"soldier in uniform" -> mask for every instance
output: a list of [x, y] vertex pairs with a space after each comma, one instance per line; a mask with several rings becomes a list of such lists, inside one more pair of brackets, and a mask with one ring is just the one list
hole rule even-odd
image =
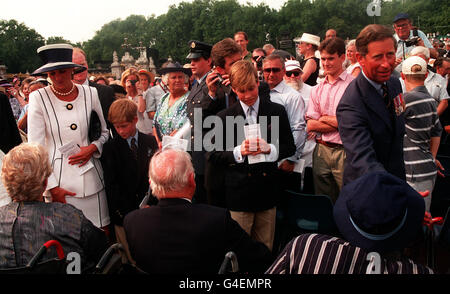
[[[193, 165], [195, 170], [196, 190], [193, 198], [196, 203], [207, 203], [206, 192], [204, 184], [205, 164], [205, 152], [203, 144], [203, 136], [209, 129], [203, 129], [203, 120], [210, 115], [215, 115], [218, 111], [222, 109], [218, 103], [219, 101], [211, 99], [208, 94], [208, 88], [206, 84], [206, 77], [211, 71], [212, 67], [211, 50], [213, 46], [196, 40], [189, 42], [190, 52], [186, 58], [191, 60], [191, 67], [192, 73], [195, 79], [190, 94], [187, 98], [187, 112], [191, 127], [191, 138], [190, 153], [192, 157]], [[195, 115], [201, 115], [200, 118], [195, 119]]]

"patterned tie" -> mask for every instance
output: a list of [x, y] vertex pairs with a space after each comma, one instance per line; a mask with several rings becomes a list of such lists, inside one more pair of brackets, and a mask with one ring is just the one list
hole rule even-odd
[[131, 143], [130, 147], [133, 154], [136, 159], [137, 159], [137, 152], [138, 148], [136, 143], [136, 139], [134, 137], [131, 139]]
[[391, 102], [388, 96], [388, 89], [386, 84], [384, 83], [383, 82], [382, 87], [383, 94], [382, 94], [384, 102], [386, 106], [386, 108], [389, 108], [391, 103]]
[[382, 84], [382, 88], [383, 94], [382, 94], [385, 105], [389, 112], [391, 120], [393, 120], [395, 117], [395, 111], [393, 103], [389, 97], [388, 94], [388, 88], [386, 84]]

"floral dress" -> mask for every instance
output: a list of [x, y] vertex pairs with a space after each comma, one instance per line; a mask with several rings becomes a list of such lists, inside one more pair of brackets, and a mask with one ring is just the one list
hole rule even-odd
[[190, 92], [189, 91], [178, 99], [173, 105], [169, 107], [170, 93], [166, 93], [161, 99], [154, 117], [155, 126], [162, 135], [170, 135], [173, 131], [178, 129], [183, 126], [187, 119], [187, 98]]

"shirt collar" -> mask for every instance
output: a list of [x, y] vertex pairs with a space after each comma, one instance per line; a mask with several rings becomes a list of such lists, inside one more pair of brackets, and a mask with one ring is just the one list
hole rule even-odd
[[199, 84], [200, 86], [201, 83], [211, 71], [212, 70], [209, 71], [203, 76], [199, 79], [197, 81]]
[[335, 81], [331, 82], [329, 82], [328, 77], [328, 75], [326, 76], [324, 81], [330, 84], [335, 84], [339, 79], [345, 81], [349, 74], [348, 74], [345, 69], [336, 79]]
[[[259, 95], [257, 99], [255, 102], [252, 106], [254, 111], [255, 111], [257, 115], [258, 113], [260, 101]], [[251, 107], [247, 105], [241, 101], [239, 101], [244, 111], [245, 115], [247, 114], [248, 108]]]
[[82, 85], [89, 86], [89, 82], [87, 77]]
[[137, 129], [134, 135], [129, 137], [126, 139], [129, 146], [131, 147], [131, 142], [132, 138], [135, 138], [136, 142], [137, 145], [138, 143], [138, 132]]
[[283, 92], [286, 84], [285, 83], [283, 79], [277, 86], [270, 90], [273, 91], [280, 93], [284, 93]]
[[380, 84], [368, 78], [365, 74], [363, 70], [361, 71], [366, 80], [376, 89], [376, 91], [382, 95], [382, 84]]

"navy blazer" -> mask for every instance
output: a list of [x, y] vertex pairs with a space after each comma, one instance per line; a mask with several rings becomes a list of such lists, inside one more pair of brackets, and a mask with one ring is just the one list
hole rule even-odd
[[[233, 124], [233, 129], [227, 129], [226, 118], [246, 117], [240, 103], [234, 103], [232, 106], [218, 113], [218, 117], [222, 120], [223, 127], [223, 148], [214, 150], [207, 153], [207, 159], [210, 164], [224, 171], [224, 175], [223, 179], [225, 188], [226, 204], [227, 208], [233, 211], [250, 211], [254, 212], [266, 210], [272, 208], [277, 205], [278, 199], [280, 192], [280, 171], [279, 173], [277, 162], [266, 162], [249, 165], [246, 157], [243, 163], [236, 163], [232, 150], [227, 150], [228, 147], [234, 147], [242, 144], [244, 137], [244, 128], [239, 129], [237, 124]], [[270, 97], [268, 92], [259, 92], [260, 101], [258, 115], [258, 123], [262, 117], [267, 117], [267, 130], [261, 129], [262, 134], [268, 143], [276, 144], [276, 142], [271, 141], [272, 137], [272, 118], [275, 117], [279, 118], [278, 132], [279, 136], [278, 149], [278, 160], [292, 156], [296, 149], [286, 111], [282, 105], [270, 101]], [[265, 126], [261, 123], [261, 127]]]
[[[403, 156], [403, 139], [405, 132], [405, 126], [403, 115], [396, 116], [392, 122], [389, 112], [385, 105], [382, 97], [361, 73], [349, 84], [343, 95], [337, 108], [336, 114], [338, 122], [338, 129], [346, 154], [346, 158], [344, 166], [344, 176], [343, 181], [344, 185], [356, 179], [367, 172], [378, 171], [386, 171], [404, 180], [405, 180], [405, 170]], [[398, 79], [392, 77], [387, 81], [388, 95], [391, 100], [402, 92], [400, 83]]]
[[232, 250], [236, 254], [241, 272], [264, 272], [273, 260], [269, 249], [262, 243], [252, 240], [248, 234], [231, 218], [229, 211], [218, 207], [201, 204], [192, 204], [187, 200], [175, 198], [162, 198], [157, 205], [131, 212], [125, 218], [124, 227], [131, 254], [138, 267], [148, 273], [165, 274], [217, 274], [227, 252]]
[[[215, 115], [221, 110], [225, 109], [225, 104], [224, 99], [210, 99], [208, 92], [208, 88], [206, 83], [206, 79], [205, 77], [201, 83], [194, 87], [187, 98], [187, 113], [191, 126], [191, 139], [190, 152], [192, 157], [192, 161], [196, 174], [203, 175], [205, 174], [205, 152], [202, 143], [202, 150], [200, 151], [194, 150], [194, 142], [203, 143], [203, 137], [209, 129], [203, 128], [203, 124], [204, 121], [208, 116]], [[202, 120], [197, 119], [202, 125], [198, 125], [194, 124], [195, 120], [194, 114], [196, 109], [200, 110], [202, 116]], [[195, 137], [200, 135], [200, 138]]]
[[137, 161], [134, 157], [126, 139], [119, 136], [119, 135], [105, 143], [101, 159], [104, 174], [106, 195], [108, 200], [108, 206], [112, 223], [116, 225], [122, 225], [124, 216], [131, 211], [137, 209], [140, 203], [149, 189], [148, 170], [149, 166], [149, 162], [154, 153], [159, 149], [155, 139], [152, 135], [148, 135], [138, 132], [138, 142]]

